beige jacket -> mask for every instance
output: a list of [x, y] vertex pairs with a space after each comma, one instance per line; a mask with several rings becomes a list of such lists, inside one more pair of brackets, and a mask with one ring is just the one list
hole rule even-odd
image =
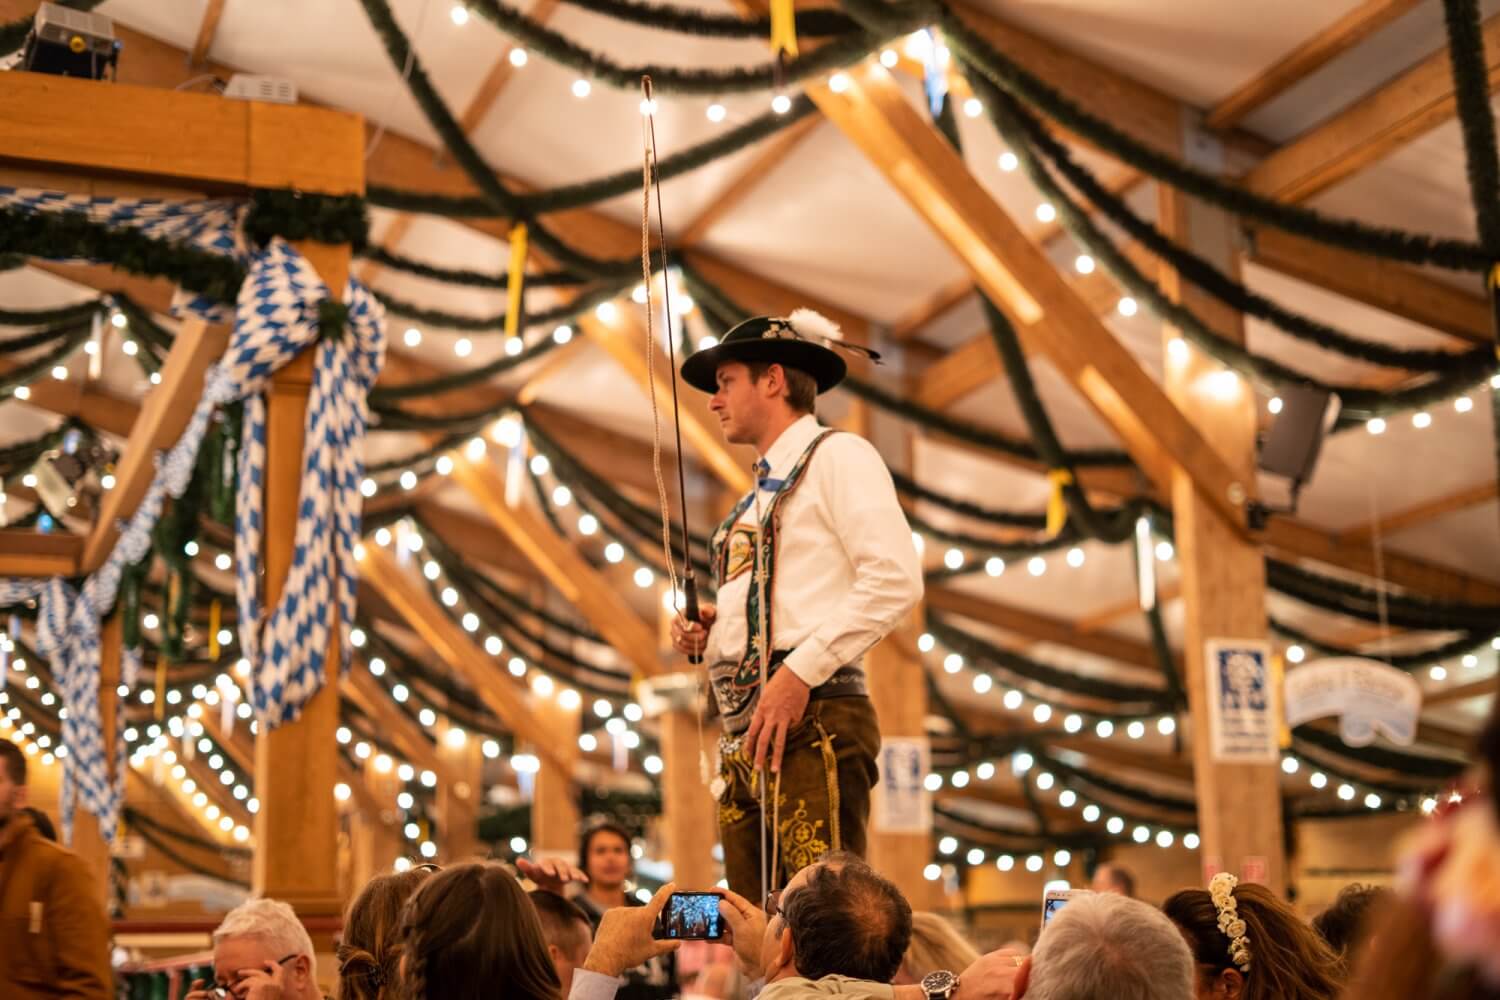
[[799, 977], [791, 977], [771, 983], [760, 992], [757, 1000], [816, 1000], [833, 996], [849, 998], [853, 1000], [892, 1000], [895, 991], [891, 985], [859, 980], [837, 975], [830, 975], [814, 981]]
[[103, 906], [101, 890], [80, 858], [36, 832], [30, 816], [14, 815], [0, 830], [0, 996], [7, 1000], [54, 1000], [60, 998], [103, 1000], [113, 995], [110, 961], [110, 929]]

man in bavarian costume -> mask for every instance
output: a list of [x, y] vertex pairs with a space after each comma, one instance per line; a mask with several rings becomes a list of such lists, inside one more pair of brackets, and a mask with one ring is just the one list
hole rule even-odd
[[704, 656], [722, 725], [719, 777], [713, 782], [729, 886], [744, 895], [775, 889], [830, 849], [863, 854], [881, 737], [861, 664], [864, 653], [891, 631], [922, 597], [921, 566], [889, 473], [875, 447], [858, 435], [825, 429], [814, 416], [816, 396], [836, 386], [847, 373], [840, 338], [837, 326], [809, 309], [785, 317], [760, 317], [738, 324], [717, 346], [694, 354], [681, 367], [685, 382], [709, 394], [728, 441], [755, 447], [757, 484], [716, 531], [712, 541], [718, 604], [702, 606], [700, 624], [678, 618], [673, 627], [674, 647], [683, 654]]

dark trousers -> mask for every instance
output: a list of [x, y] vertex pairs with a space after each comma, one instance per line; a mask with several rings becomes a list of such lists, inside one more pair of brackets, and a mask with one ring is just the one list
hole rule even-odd
[[[788, 733], [780, 776], [770, 774], [765, 806], [775, 824], [766, 826], [766, 851], [777, 851], [773, 875], [768, 867], [766, 892], [782, 888], [794, 873], [833, 849], [865, 856], [871, 792], [878, 778], [879, 726], [869, 697], [855, 696], [810, 701], [803, 718]], [[717, 808], [727, 881], [731, 889], [758, 904], [761, 891], [761, 819], [758, 778], [752, 763], [753, 747], [741, 745], [731, 750], [721, 746], [720, 775], [726, 785]]]

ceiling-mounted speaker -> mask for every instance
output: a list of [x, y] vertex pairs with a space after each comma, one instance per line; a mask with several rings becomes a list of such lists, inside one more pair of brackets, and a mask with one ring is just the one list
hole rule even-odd
[[1286, 478], [1299, 486], [1309, 480], [1316, 465], [1324, 438], [1339, 417], [1340, 402], [1337, 396], [1325, 390], [1291, 385], [1280, 392], [1281, 408], [1271, 423], [1261, 443], [1258, 462], [1260, 470]]

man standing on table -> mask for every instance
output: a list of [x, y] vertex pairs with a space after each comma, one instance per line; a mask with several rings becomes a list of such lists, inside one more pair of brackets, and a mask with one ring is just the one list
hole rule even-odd
[[728, 883], [741, 894], [758, 894], [762, 884], [762, 822], [765, 826], [765, 890], [772, 890], [830, 850], [865, 853], [871, 791], [876, 781], [880, 735], [862, 667], [864, 653], [893, 629], [922, 597], [921, 565], [889, 473], [874, 446], [858, 435], [825, 429], [814, 416], [815, 398], [840, 383], [847, 371], [838, 327], [812, 310], [797, 310], [788, 317], [758, 317], [739, 324], [715, 347], [693, 354], [681, 367], [685, 382], [713, 396], [710, 405], [730, 443], [753, 445], [758, 455], [756, 487], [714, 532], [710, 556], [715, 568], [718, 604], [701, 607], [702, 623], [673, 622], [673, 643], [678, 652], [703, 655], [722, 724], [719, 776], [713, 781]]

